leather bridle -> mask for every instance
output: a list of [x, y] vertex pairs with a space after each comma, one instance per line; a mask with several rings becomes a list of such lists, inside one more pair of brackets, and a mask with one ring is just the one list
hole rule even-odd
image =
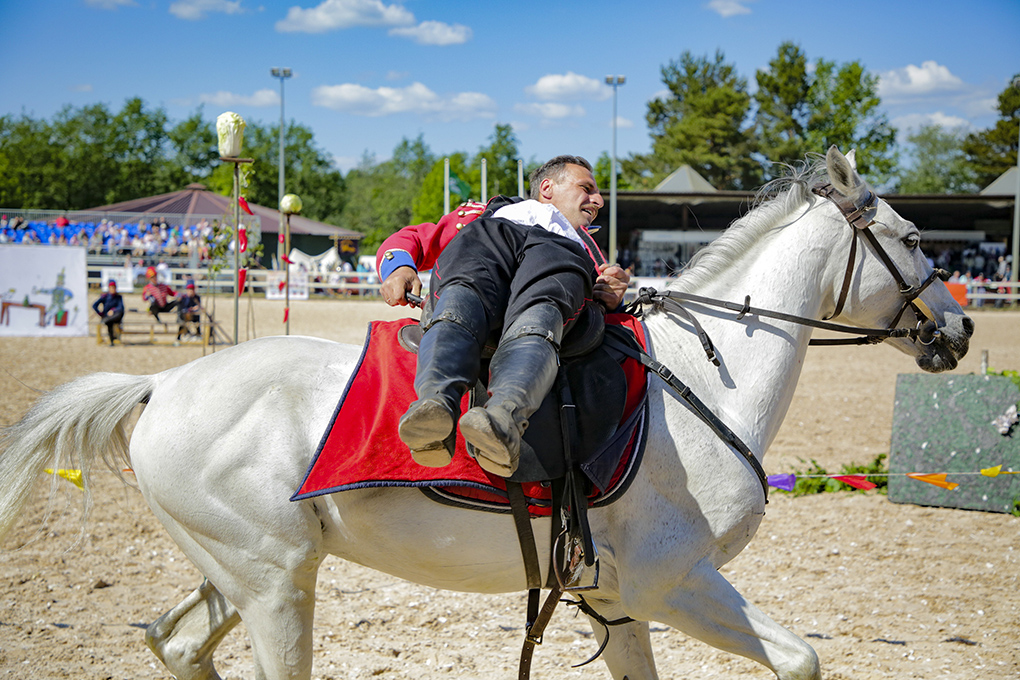
[[920, 298], [920, 294], [938, 278], [944, 280], [948, 279], [949, 273], [937, 267], [918, 287], [908, 284], [871, 229], [877, 209], [878, 196], [869, 190], [855, 203], [838, 192], [830, 182], [813, 185], [812, 192], [834, 203], [852, 229], [851, 246], [843, 283], [834, 312], [825, 319], [836, 317], [842, 312], [851, 283], [856, 254], [858, 235], [862, 235], [867, 239], [898, 285], [900, 294], [904, 299], [903, 305], [890, 324], [890, 328], [895, 328], [908, 308], [915, 313], [917, 324], [911, 337], [915, 341], [929, 346], [941, 333], [937, 321], [927, 304]]

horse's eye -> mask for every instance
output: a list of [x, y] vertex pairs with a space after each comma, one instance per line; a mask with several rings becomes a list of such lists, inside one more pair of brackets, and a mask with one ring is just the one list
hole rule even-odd
[[920, 243], [920, 236], [916, 234], [910, 234], [902, 239], [902, 241], [907, 248], [912, 250], [917, 248]]

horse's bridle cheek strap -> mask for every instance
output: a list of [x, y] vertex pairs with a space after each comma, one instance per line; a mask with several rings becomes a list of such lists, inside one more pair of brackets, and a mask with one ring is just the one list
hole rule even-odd
[[929, 344], [939, 333], [938, 323], [928, 305], [920, 298], [920, 294], [937, 278], [945, 278], [941, 270], [936, 269], [919, 285], [915, 287], [908, 284], [894, 263], [869, 227], [873, 223], [866, 217], [873, 209], [879, 197], [869, 191], [866, 199], [857, 206], [837, 192], [831, 184], [826, 183], [811, 187], [814, 193], [833, 202], [851, 227], [853, 233], [850, 252], [842, 288], [834, 311], [828, 318], [834, 318], [841, 313], [848, 295], [856, 255], [857, 235], [861, 235], [867, 239], [898, 285], [901, 294], [904, 298], [904, 303], [889, 326], [896, 327], [908, 307], [913, 310], [917, 318], [917, 334], [931, 338], [924, 344]]

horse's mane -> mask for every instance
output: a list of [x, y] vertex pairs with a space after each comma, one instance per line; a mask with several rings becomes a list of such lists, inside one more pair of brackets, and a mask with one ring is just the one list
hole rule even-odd
[[809, 154], [804, 161], [792, 165], [777, 164], [784, 168], [783, 174], [760, 188], [756, 194], [750, 211], [733, 222], [720, 237], [698, 252], [679, 273], [679, 277], [670, 283], [668, 287], [680, 290], [690, 290], [713, 278], [729, 266], [753, 245], [807, 199], [810, 188], [815, 182], [827, 177], [825, 158], [818, 154]]

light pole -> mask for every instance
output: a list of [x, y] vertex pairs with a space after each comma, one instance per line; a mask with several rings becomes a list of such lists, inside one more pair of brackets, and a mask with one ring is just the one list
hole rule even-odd
[[617, 88], [625, 83], [625, 75], [605, 76], [605, 82], [613, 88], [612, 139], [612, 154], [610, 188], [609, 237], [609, 251], [608, 256], [609, 262], [617, 262], [617, 202], [616, 198], [617, 188], [617, 158], [616, 154], [617, 138]]
[[[1018, 131], [1018, 137], [1016, 185], [1014, 196], [1014, 212], [1011, 253], [1012, 258], [1010, 279], [1012, 283], [1017, 284], [1020, 271], [1020, 261], [1018, 261], [1020, 254], [1020, 131]], [[1012, 84], [1013, 88], [1020, 88], [1020, 77], [1013, 79]], [[1020, 292], [1020, 288], [1014, 287], [1009, 291], [1015, 294]]]
[[[271, 68], [271, 76], [280, 80], [280, 91], [281, 107], [279, 137], [279, 163], [278, 186], [278, 207], [284, 196], [284, 180], [285, 176], [284, 161], [285, 144], [284, 139], [284, 80], [293, 76], [290, 68]], [[281, 245], [278, 241], [278, 260], [279, 262]]]

